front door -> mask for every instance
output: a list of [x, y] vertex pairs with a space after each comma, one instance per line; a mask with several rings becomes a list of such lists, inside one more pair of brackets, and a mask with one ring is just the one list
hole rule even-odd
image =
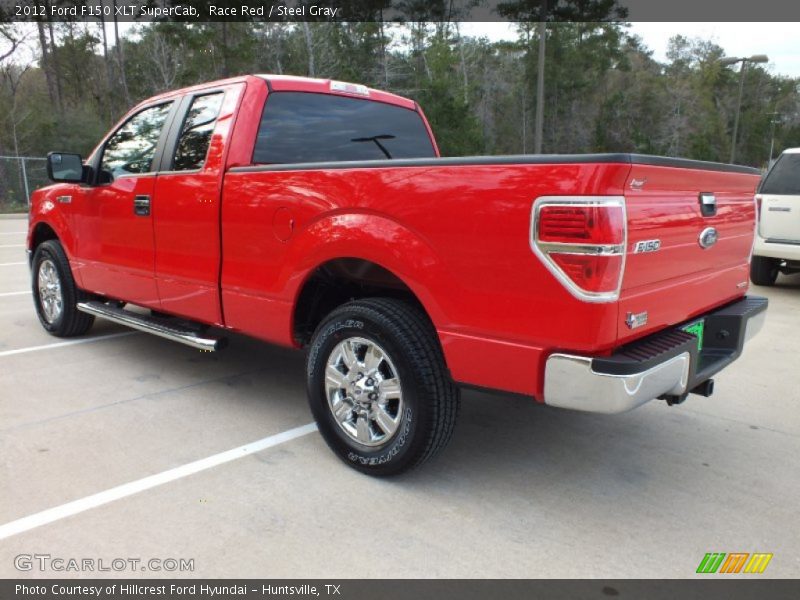
[[83, 287], [92, 292], [150, 307], [160, 307], [154, 269], [155, 260], [152, 213], [158, 161], [169, 121], [173, 111], [173, 102], [167, 102], [143, 109], [126, 121], [104, 144], [97, 166], [98, 172], [96, 185], [86, 189], [81, 203], [78, 229], [77, 254], [82, 266], [81, 271]]

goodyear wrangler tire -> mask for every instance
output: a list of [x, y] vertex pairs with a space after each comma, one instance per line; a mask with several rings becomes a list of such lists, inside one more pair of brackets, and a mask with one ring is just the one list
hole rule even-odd
[[334, 310], [318, 327], [312, 339], [307, 358], [307, 389], [311, 409], [323, 438], [338, 457], [357, 470], [375, 476], [395, 475], [421, 464], [443, 448], [451, 437], [459, 406], [459, 390], [449, 378], [435, 330], [423, 312], [407, 303], [393, 299], [376, 298], [350, 302]]
[[32, 289], [37, 315], [43, 328], [51, 334], [58, 337], [68, 337], [82, 335], [90, 329], [94, 321], [94, 316], [77, 311], [76, 304], [89, 298], [87, 294], [76, 286], [66, 255], [60, 243], [55, 240], [48, 240], [39, 245], [35, 251], [32, 263]]

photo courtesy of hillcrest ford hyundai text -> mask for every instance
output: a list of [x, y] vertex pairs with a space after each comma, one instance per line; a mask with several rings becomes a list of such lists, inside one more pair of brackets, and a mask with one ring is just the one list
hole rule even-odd
[[36, 312], [43, 328], [58, 338], [86, 335], [96, 319], [106, 319], [211, 353], [224, 349], [227, 331], [242, 333], [278, 345], [305, 350], [307, 395], [319, 431], [333, 452], [350, 467], [375, 476], [395, 475], [422, 463], [444, 448], [453, 432], [464, 386], [511, 392], [554, 407], [598, 413], [620, 413], [654, 400], [681, 405], [691, 394], [712, 395], [715, 374], [733, 364], [764, 322], [768, 300], [748, 293], [757, 208], [754, 198], [760, 171], [749, 167], [627, 153], [442, 158], [422, 107], [416, 101], [354, 83], [279, 75], [240, 76], [164, 93], [134, 106], [86, 158], [65, 151], [51, 152], [46, 165], [53, 184], [32, 194], [27, 242]]

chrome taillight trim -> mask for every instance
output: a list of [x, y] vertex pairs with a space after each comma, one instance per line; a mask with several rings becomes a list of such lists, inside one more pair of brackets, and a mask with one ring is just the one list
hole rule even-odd
[[[532, 250], [545, 266], [573, 296], [583, 301], [597, 303], [613, 302], [619, 298], [626, 265], [628, 231], [625, 196], [542, 196], [535, 199], [532, 206], [529, 241]], [[543, 242], [538, 239], [538, 226], [541, 209], [546, 206], [600, 207], [618, 207], [622, 209], [623, 231], [623, 239], [621, 244], [575, 244]], [[613, 291], [601, 292], [594, 292], [583, 289], [570, 279], [550, 257], [550, 253], [577, 254], [588, 254], [600, 256], [621, 256], [622, 260], [617, 286]]]
[[575, 244], [552, 242], [538, 242], [538, 245], [541, 250], [548, 253], [552, 252], [562, 254], [585, 254], [601, 256], [615, 256], [622, 255], [625, 247], [621, 244], [615, 245]]

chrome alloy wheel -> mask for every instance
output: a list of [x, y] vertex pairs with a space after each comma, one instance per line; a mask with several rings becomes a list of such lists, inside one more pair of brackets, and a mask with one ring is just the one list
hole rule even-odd
[[47, 322], [51, 324], [57, 321], [63, 311], [63, 298], [60, 277], [53, 262], [49, 259], [45, 259], [40, 264], [38, 271], [38, 286], [39, 298], [44, 317]]
[[388, 354], [375, 342], [359, 337], [350, 337], [339, 343], [329, 355], [326, 365], [325, 388], [329, 407], [338, 425], [352, 440], [367, 446], [379, 446], [390, 440], [398, 430], [403, 415], [403, 398], [399, 376]]

